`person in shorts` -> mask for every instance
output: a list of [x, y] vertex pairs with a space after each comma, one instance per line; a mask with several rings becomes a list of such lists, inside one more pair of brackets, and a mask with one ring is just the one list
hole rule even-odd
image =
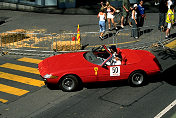
[[171, 5], [170, 8], [167, 13], [166, 17], [167, 27], [166, 34], [165, 38], [167, 39], [169, 37], [172, 25], [174, 24], [174, 5]]
[[115, 18], [114, 14], [116, 11], [116, 9], [112, 6], [111, 6], [109, 1], [107, 1], [106, 4], [106, 6], [103, 6], [103, 2], [101, 2], [102, 7], [107, 10], [107, 17], [108, 23], [109, 31], [111, 31], [111, 21], [113, 25], [116, 30], [118, 30], [118, 29], [114, 20], [114, 16]]
[[105, 22], [107, 18], [105, 11], [104, 13], [104, 9], [103, 6], [100, 10], [100, 12], [98, 14], [97, 18], [99, 18], [99, 23], [100, 31], [100, 35], [99, 37], [102, 41], [103, 39], [103, 34], [105, 33], [106, 29], [106, 23]]
[[127, 22], [127, 18], [129, 14], [130, 4], [129, 0], [123, 0], [122, 6], [123, 4], [122, 9], [122, 11], [123, 15], [121, 19], [121, 28], [124, 28], [124, 20], [125, 18]]

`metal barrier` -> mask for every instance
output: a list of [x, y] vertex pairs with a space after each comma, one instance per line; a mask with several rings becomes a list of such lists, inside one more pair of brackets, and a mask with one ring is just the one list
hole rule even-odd
[[[0, 40], [1, 52], [8, 52], [12, 54], [34, 55], [49, 56], [58, 53], [62, 53], [78, 51], [89, 50], [94, 47], [96, 47], [102, 45], [118, 45], [116, 46], [121, 48], [142, 49], [146, 49], [155, 44], [159, 42], [169, 42], [169, 40], [162, 40], [164, 36], [164, 33], [160, 33], [157, 26], [148, 26], [140, 28], [140, 35], [139, 39], [134, 39], [131, 35], [131, 29], [122, 29], [117, 31], [113, 30], [114, 31], [108, 31], [105, 33], [104, 40], [102, 41], [98, 38], [99, 36], [99, 32], [88, 32], [80, 33], [80, 36], [81, 40], [77, 42], [77, 33], [72, 33], [50, 34], [36, 33], [10, 32], [0, 33]], [[131, 39], [130, 41], [128, 40]]]

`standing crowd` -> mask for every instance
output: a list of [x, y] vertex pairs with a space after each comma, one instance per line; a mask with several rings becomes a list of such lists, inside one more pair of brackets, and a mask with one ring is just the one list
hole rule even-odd
[[[127, 21], [130, 21], [129, 24], [132, 28], [131, 33], [131, 37], [138, 38], [139, 38], [140, 34], [140, 27], [143, 27], [145, 19], [146, 19], [145, 9], [143, 5], [144, 1], [142, 0], [140, 0], [139, 4], [133, 4], [131, 7], [129, 0], [123, 0], [122, 4], [121, 13], [122, 14], [121, 19], [121, 25], [120, 23], [121, 28], [125, 28], [124, 27], [127, 23]], [[170, 34], [171, 27], [172, 27], [175, 21], [174, 20], [174, 13], [175, 15], [173, 1], [171, 0], [157, 0], [158, 1], [154, 4], [156, 5], [159, 5], [159, 24], [158, 29], [162, 31], [164, 31], [165, 23], [167, 23], [166, 36], [165, 38], [168, 38]], [[116, 12], [117, 13], [119, 13], [119, 9], [118, 11], [115, 7], [111, 6], [109, 1], [107, 1], [105, 5], [105, 7], [103, 2], [101, 2], [101, 9], [99, 13], [98, 14], [100, 31], [100, 35], [99, 37], [102, 41], [104, 38], [103, 36], [106, 30], [106, 21], [108, 21], [108, 30], [110, 31], [114, 29], [117, 30], [118, 30], [118, 28], [114, 20]], [[111, 28], [111, 23], [113, 24], [114, 28], [112, 29]], [[129, 18], [129, 14], [131, 14], [130, 20]]]

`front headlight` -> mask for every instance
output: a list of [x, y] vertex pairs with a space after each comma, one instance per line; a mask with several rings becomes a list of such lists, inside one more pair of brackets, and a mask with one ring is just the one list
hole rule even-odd
[[50, 78], [55, 79], [59, 77], [55, 76], [51, 75], [53, 74], [47, 74], [43, 77], [47, 79]]

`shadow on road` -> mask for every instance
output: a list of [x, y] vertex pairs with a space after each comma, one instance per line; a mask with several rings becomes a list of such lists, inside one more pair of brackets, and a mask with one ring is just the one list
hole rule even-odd
[[161, 79], [171, 85], [176, 86], [176, 76], [175, 78], [176, 74], [176, 65], [174, 65], [174, 66], [168, 69], [162, 73], [161, 78]]
[[118, 87], [125, 86], [129, 86], [127, 80], [120, 80], [118, 81], [114, 81], [104, 82], [100, 82], [85, 84], [84, 87], [86, 87], [88, 89], [92, 89], [103, 88], [107, 88]]
[[176, 37], [176, 33], [174, 33], [169, 36], [171, 38], [175, 38]]

